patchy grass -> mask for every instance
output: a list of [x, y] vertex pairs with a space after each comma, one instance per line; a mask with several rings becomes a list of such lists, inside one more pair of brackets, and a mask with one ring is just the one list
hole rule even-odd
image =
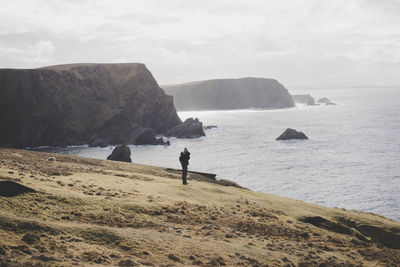
[[[374, 214], [325, 208], [320, 206], [243, 189], [232, 183], [223, 181], [220, 186], [209, 177], [201, 177], [201, 173], [193, 173], [189, 186], [180, 186], [180, 173], [174, 170], [157, 167], [82, 158], [78, 157], [8, 149], [0, 149], [0, 180], [17, 182], [36, 191], [11, 197], [0, 197], [0, 263], [9, 266], [35, 266], [108, 265], [133, 266], [137, 265], [156, 266], [283, 266], [388, 266], [400, 265], [399, 241], [400, 223]], [[50, 156], [57, 157], [55, 162], [45, 161]]]
[[81, 238], [85, 241], [89, 243], [107, 246], [113, 247], [117, 247], [123, 240], [116, 232], [111, 230], [99, 227], [93, 227], [91, 228], [72, 228], [68, 229], [68, 233], [73, 234]]

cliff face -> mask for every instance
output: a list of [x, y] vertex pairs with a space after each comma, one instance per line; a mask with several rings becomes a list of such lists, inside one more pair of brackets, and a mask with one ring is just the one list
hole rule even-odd
[[276, 80], [261, 78], [242, 78], [240, 79], [224, 79], [210, 80], [190, 83], [177, 85], [165, 86], [163, 88], [166, 92], [174, 97], [174, 101], [175, 107], [179, 110], [214, 110], [235, 109], [258, 108], [272, 109], [293, 107], [294, 103], [286, 88]]
[[164, 133], [181, 122], [174, 107], [172, 98], [164, 93], [144, 64], [130, 63], [126, 64], [77, 64], [53, 66], [37, 69], [0, 69], [0, 123], [1, 127], [0, 136], [0, 146], [8, 146], [19, 147], [48, 145], [53, 146], [58, 146], [91, 143], [96, 141], [108, 144], [126, 143], [133, 143], [136, 134], [140, 133], [144, 128], [154, 129], [155, 133]]

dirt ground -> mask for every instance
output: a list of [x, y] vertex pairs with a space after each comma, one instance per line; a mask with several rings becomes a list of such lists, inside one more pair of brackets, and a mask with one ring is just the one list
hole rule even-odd
[[263, 193], [259, 193], [233, 186], [224, 186], [210, 182], [208, 178], [197, 174], [191, 174], [188, 187], [181, 185], [179, 172], [158, 167], [21, 150], [0, 148], [0, 266], [107, 266], [111, 265], [120, 266], [400, 266], [400, 223], [375, 214], [329, 208]]

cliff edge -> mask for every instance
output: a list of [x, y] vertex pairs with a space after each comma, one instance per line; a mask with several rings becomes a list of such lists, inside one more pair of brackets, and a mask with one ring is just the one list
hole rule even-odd
[[238, 79], [223, 79], [209, 80], [182, 84], [162, 86], [166, 93], [174, 97], [174, 103], [177, 110], [216, 110], [239, 109], [257, 108], [264, 109], [270, 109], [289, 108], [295, 106], [292, 98], [285, 87], [277, 81], [273, 79], [257, 78], [242, 78]]
[[15, 147], [58, 146], [86, 144], [99, 144], [103, 145], [125, 143], [134, 144], [136, 137], [144, 132], [152, 134], [165, 133], [171, 128], [181, 123], [173, 103], [172, 97], [165, 94], [144, 64], [134, 63], [122, 64], [75, 64], [52, 66], [36, 69], [0, 69], [0, 123], [2, 130], [0, 134], [0, 146]]

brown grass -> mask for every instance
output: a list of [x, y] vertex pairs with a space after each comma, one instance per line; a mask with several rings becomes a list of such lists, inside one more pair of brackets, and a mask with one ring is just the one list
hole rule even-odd
[[[375, 214], [327, 208], [290, 199], [238, 188], [228, 182], [223, 182], [224, 186], [211, 182], [204, 182], [198, 173], [193, 174], [189, 186], [181, 185], [179, 172], [157, 167], [19, 150], [0, 149], [0, 180], [14, 181], [37, 191], [10, 197], [0, 197], [0, 263], [9, 266], [33, 266], [109, 265], [132, 266], [140, 265], [153, 266], [370, 266], [400, 266], [400, 223]], [[55, 162], [45, 161], [50, 155], [57, 158]]]

